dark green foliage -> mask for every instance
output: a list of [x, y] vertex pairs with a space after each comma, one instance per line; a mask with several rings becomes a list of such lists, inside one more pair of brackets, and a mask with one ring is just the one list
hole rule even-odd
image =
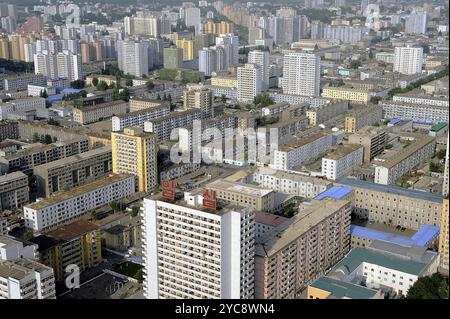
[[408, 291], [407, 295], [407, 299], [449, 299], [449, 277], [444, 276], [438, 273], [434, 273], [431, 277], [420, 277], [411, 287]]

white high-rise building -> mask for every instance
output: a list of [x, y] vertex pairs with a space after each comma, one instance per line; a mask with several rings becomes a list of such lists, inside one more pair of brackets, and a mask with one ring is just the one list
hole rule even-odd
[[238, 64], [239, 60], [238, 58], [239, 44], [239, 38], [238, 36], [231, 33], [227, 34], [222, 34], [218, 37], [216, 37], [216, 47], [222, 47], [225, 49], [227, 62], [228, 65], [237, 64]]
[[427, 16], [427, 12], [413, 12], [406, 18], [405, 25], [405, 33], [408, 34], [422, 34], [426, 33]]
[[199, 71], [204, 73], [205, 76], [211, 76], [214, 71], [215, 73], [216, 69], [216, 50], [215, 50], [211, 48], [203, 48], [203, 49], [199, 51]]
[[148, 75], [149, 66], [148, 49], [148, 43], [143, 42], [125, 41], [118, 41], [117, 45], [118, 57], [118, 63], [119, 69], [123, 71], [126, 75], [128, 73], [139, 77], [143, 75]]
[[269, 87], [269, 52], [267, 51], [255, 50], [249, 52], [248, 58], [248, 62], [251, 63], [255, 64], [260, 67], [262, 71], [262, 76], [263, 82], [262, 89], [266, 91]]
[[422, 72], [423, 58], [423, 48], [418, 46], [409, 46], [405, 47], [395, 47], [394, 58], [394, 65], [393, 70], [402, 74], [410, 75], [420, 73]]
[[158, 197], [144, 198], [142, 212], [143, 223], [142, 227], [145, 266], [144, 287], [144, 296], [148, 299], [231, 299], [252, 299], [254, 295], [254, 249], [255, 223], [253, 209], [246, 207], [229, 207], [225, 206], [217, 210], [209, 209], [203, 206], [203, 196], [185, 193], [185, 200], [174, 203]]
[[257, 95], [261, 93], [263, 84], [263, 75], [262, 68], [255, 64], [248, 63], [243, 67], [237, 67], [237, 100], [240, 102], [244, 102], [251, 103]]
[[201, 22], [200, 8], [193, 7], [191, 8], [186, 8], [184, 9], [184, 13], [185, 23], [187, 27], [189, 27], [193, 26], [197, 29], [199, 26]]
[[78, 80], [83, 78], [82, 70], [82, 66], [81, 55], [77, 54], [73, 54], [67, 50], [54, 54], [44, 49], [42, 52], [34, 54], [35, 74], [41, 74], [48, 77], [63, 77], [67, 78], [71, 81]]
[[308, 96], [318, 96], [320, 92], [320, 56], [311, 53], [295, 52], [288, 52], [284, 55], [283, 68], [283, 77], [281, 82], [283, 93], [290, 94]]

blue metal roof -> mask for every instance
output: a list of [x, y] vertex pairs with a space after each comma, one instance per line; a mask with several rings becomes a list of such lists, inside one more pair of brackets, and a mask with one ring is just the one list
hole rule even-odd
[[65, 88], [60, 92], [65, 93], [78, 93], [82, 90], [78, 89], [69, 88]]
[[48, 99], [51, 101], [57, 101], [62, 100], [62, 96], [58, 95], [50, 95], [52, 96], [48, 96]]
[[423, 225], [410, 239], [409, 237], [392, 233], [354, 225], [350, 225], [350, 235], [371, 240], [378, 240], [393, 243], [404, 246], [418, 246], [422, 247], [427, 245], [439, 232], [439, 227], [434, 226], [430, 225]]
[[336, 183], [346, 185], [344, 186], [363, 188], [381, 192], [389, 193], [394, 194], [401, 196], [410, 197], [438, 203], [442, 203], [443, 199], [442, 195], [416, 190], [412, 190], [392, 185], [387, 185], [379, 184], [367, 181], [349, 178], [343, 178], [336, 181]]
[[334, 186], [329, 189], [316, 196], [314, 199], [318, 200], [322, 200], [323, 198], [330, 197], [336, 199], [340, 199], [348, 195], [352, 190], [351, 188], [343, 186]]
[[394, 119], [387, 124], [387, 125], [391, 125], [392, 126], [402, 121], [402, 120], [401, 118], [397, 118], [395, 119]]
[[413, 123], [418, 124], [428, 124], [426, 125], [430, 124], [433, 124], [433, 122], [431, 121], [417, 120], [413, 120]]

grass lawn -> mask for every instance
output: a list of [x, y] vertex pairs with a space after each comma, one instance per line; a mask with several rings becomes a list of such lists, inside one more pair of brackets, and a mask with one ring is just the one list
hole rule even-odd
[[132, 262], [127, 261], [125, 262], [120, 264], [115, 267], [114, 267], [113, 271], [138, 280], [141, 282], [142, 280], [143, 266]]

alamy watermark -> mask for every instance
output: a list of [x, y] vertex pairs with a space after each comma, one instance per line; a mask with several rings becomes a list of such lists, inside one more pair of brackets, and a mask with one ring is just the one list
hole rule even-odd
[[170, 136], [171, 140], [178, 139], [178, 143], [174, 144], [171, 148], [170, 153], [170, 159], [174, 164], [185, 163], [200, 163], [202, 162], [206, 164], [221, 163], [225, 161], [242, 163], [246, 162], [253, 163], [269, 164], [272, 158], [271, 153], [279, 148], [278, 129], [274, 128], [269, 129], [262, 127], [255, 130], [254, 128], [241, 129], [225, 128], [221, 130], [215, 127], [206, 128], [202, 128], [201, 120], [194, 120], [191, 129], [173, 129]]

